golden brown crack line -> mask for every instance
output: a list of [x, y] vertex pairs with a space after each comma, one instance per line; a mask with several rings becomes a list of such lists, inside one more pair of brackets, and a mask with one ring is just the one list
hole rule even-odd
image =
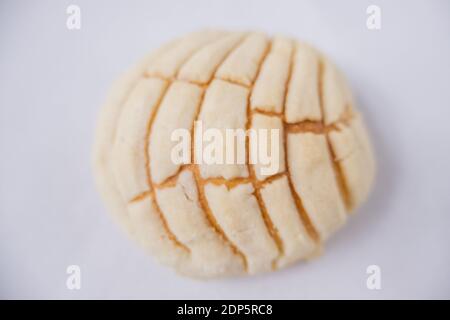
[[[337, 186], [342, 200], [348, 213], [352, 210], [352, 206], [351, 199], [347, 182], [340, 163], [337, 159], [334, 148], [329, 137], [329, 133], [333, 130], [325, 131], [325, 136], [328, 150], [332, 164], [332, 168], [335, 176]], [[324, 101], [323, 94], [324, 87], [324, 83], [323, 79], [325, 70], [325, 65], [321, 56], [319, 59], [318, 77], [319, 99], [319, 105], [322, 116], [322, 124], [325, 128], [324, 116], [325, 116], [323, 101]], [[351, 120], [346, 120], [346, 118], [352, 117], [351, 106], [346, 106], [343, 113], [342, 118], [347, 121], [343, 121], [344, 125], [348, 125]], [[332, 125], [338, 129], [335, 130], [340, 130], [337, 124]]]
[[282, 121], [286, 121], [284, 119], [284, 115], [281, 113], [276, 112], [274, 111], [270, 111], [264, 110], [258, 107], [253, 107], [251, 111], [252, 114], [259, 114], [271, 117], [277, 117], [281, 118]]
[[160, 183], [153, 183], [153, 186], [157, 189], [162, 189], [175, 186], [179, 176], [183, 170], [192, 166], [192, 164], [182, 164], [184, 165], [180, 165], [176, 172], [165, 179]]
[[[230, 190], [240, 185], [247, 184], [252, 182], [250, 178], [246, 177], [239, 177], [235, 178], [227, 179], [223, 177], [211, 177], [209, 178], [201, 178], [204, 184], [223, 185], [229, 190]], [[153, 184], [154, 188], [159, 190], [167, 188], [171, 188], [175, 186], [181, 173], [187, 170], [192, 170], [193, 164], [187, 165], [182, 165], [176, 173], [167, 179], [163, 183], [157, 184]], [[269, 184], [285, 176], [286, 176], [286, 171], [284, 171], [267, 177], [263, 180], [258, 180], [255, 182], [260, 189]], [[129, 201], [129, 203], [138, 202], [144, 199], [150, 195], [150, 191], [147, 190], [139, 194]]]
[[323, 121], [319, 121], [305, 120], [300, 121], [291, 123], [286, 121], [284, 114], [271, 111], [267, 111], [256, 108], [251, 110], [251, 114], [258, 114], [270, 117], [277, 117], [281, 119], [287, 129], [289, 133], [306, 133], [308, 132], [318, 134], [325, 134], [334, 131], [341, 131], [345, 127], [349, 126], [351, 122], [355, 117], [351, 111], [345, 112], [340, 118], [333, 122], [327, 125], [325, 125]]
[[137, 195], [131, 199], [128, 203], [133, 203], [138, 202], [143, 200], [151, 195], [151, 191], [149, 190], [147, 190]]
[[[204, 178], [203, 180], [206, 184], [210, 183], [216, 185], [225, 185], [229, 191], [237, 186], [244, 184], [252, 183], [252, 179], [248, 177], [239, 177], [228, 179], [221, 177], [211, 177], [209, 178]], [[269, 184], [285, 175], [287, 172], [281, 172], [274, 175], [267, 177], [263, 180], [257, 180], [253, 182], [259, 187], [257, 188], [261, 188], [267, 184]]]
[[[296, 191], [292, 181], [289, 166], [289, 162], [288, 160], [289, 154], [287, 146], [288, 132], [287, 123], [283, 121], [283, 146], [285, 154], [285, 167], [287, 174], [286, 174], [290, 191], [293, 198], [296, 209], [303, 224], [308, 234], [313, 241], [320, 244], [320, 239], [319, 235], [303, 205], [302, 201], [300, 197]], [[285, 91], [283, 101], [283, 116], [285, 115], [286, 103], [289, 92], [293, 70], [295, 66], [294, 58], [298, 47], [294, 44], [290, 59], [289, 68], [289, 73], [286, 82], [285, 87]]]
[[217, 76], [213, 79], [223, 81], [228, 83], [243, 87], [247, 89], [249, 89], [252, 87], [244, 83], [240, 82], [237, 80], [235, 80], [223, 77], [217, 77]]
[[[283, 242], [278, 233], [278, 231], [270, 217], [260, 192], [260, 184], [259, 184], [254, 171], [254, 166], [250, 163], [249, 146], [250, 142], [248, 134], [245, 141], [246, 155], [246, 161], [249, 174], [249, 179], [254, 189], [253, 195], [254, 195], [261, 213], [262, 218], [270, 236], [276, 245], [278, 253], [277, 257], [272, 262], [272, 269], [276, 269], [277, 262], [284, 253], [284, 247]], [[268, 44], [266, 50], [258, 64], [257, 72], [248, 91], [247, 100], [247, 110], [246, 114], [247, 118], [246, 127], [247, 132], [251, 128], [252, 124], [251, 101], [251, 94], [254, 88], [254, 84], [258, 78], [264, 63], [272, 48], [272, 42], [270, 39]]]
[[162, 75], [160, 75], [156, 73], [146, 73], [145, 72], [144, 77], [150, 79], [157, 79], [170, 82], [176, 82], [174, 81], [195, 85], [199, 87], [204, 89], [208, 87], [210, 83], [214, 80], [217, 80], [225, 82], [239, 86], [248, 89], [251, 87], [235, 80], [232, 80], [222, 77], [213, 76], [211, 79], [206, 82], [200, 82], [188, 79], [176, 77], [166, 77]]

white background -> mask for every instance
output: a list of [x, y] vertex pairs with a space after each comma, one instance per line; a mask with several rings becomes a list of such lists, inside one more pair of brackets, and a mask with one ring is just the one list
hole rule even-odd
[[[124, 1], [2, 1], [0, 8], [0, 298], [215, 298], [258, 298], [450, 298], [450, 67], [450, 1], [260, 1]], [[172, 38], [201, 27], [263, 30], [271, 34], [282, 33], [309, 41], [329, 55], [347, 75], [369, 127], [377, 153], [378, 169], [377, 182], [368, 202], [328, 244], [322, 258], [274, 273], [255, 277], [205, 282], [183, 278], [160, 266], [130, 241], [110, 219], [94, 186], [90, 163], [93, 134], [97, 114], [111, 80], [151, 49]], [[382, 289], [374, 292], [366, 288], [366, 267], [372, 264], [380, 265], [382, 273]], [[382, 11], [382, 28], [378, 32], [366, 29], [366, 8], [371, 4], [379, 5]], [[66, 266], [78, 264], [82, 272], [82, 287], [78, 292], [66, 289]], [[71, 3], [81, 7], [82, 27], [78, 32], [66, 29], [66, 8]]]

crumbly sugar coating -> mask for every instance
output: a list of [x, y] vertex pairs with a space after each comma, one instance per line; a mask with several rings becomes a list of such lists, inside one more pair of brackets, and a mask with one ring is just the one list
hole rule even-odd
[[[270, 38], [262, 33], [213, 31], [207, 30], [192, 33], [168, 43], [145, 58], [116, 82], [101, 112], [94, 147], [94, 171], [98, 188], [114, 218], [134, 240], [161, 262], [188, 276], [206, 278], [252, 274], [271, 271], [314, 256], [321, 250], [323, 242], [345, 223], [348, 214], [363, 203], [367, 197], [374, 179], [375, 167], [373, 152], [362, 117], [355, 109], [350, 91], [342, 75], [329, 59], [307, 44], [283, 37]], [[247, 158], [245, 164], [228, 165], [214, 164], [174, 164], [169, 157], [174, 144], [170, 139], [170, 132], [180, 127], [192, 132], [191, 159], [197, 158], [195, 120], [201, 120], [205, 128], [232, 129], [280, 129], [279, 170], [270, 176], [261, 176], [258, 164], [254, 164]]]

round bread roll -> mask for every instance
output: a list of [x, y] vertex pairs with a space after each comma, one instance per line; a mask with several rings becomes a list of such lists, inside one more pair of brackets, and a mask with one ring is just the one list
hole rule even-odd
[[[317, 255], [325, 241], [345, 223], [348, 214], [366, 200], [373, 181], [375, 168], [373, 153], [361, 115], [355, 110], [349, 89], [341, 74], [327, 58], [307, 44], [283, 37], [270, 38], [261, 33], [209, 31], [192, 33], [162, 46], [125, 74], [114, 86], [100, 115], [94, 150], [94, 170], [99, 190], [114, 217], [138, 243], [161, 262], [188, 276], [205, 278], [253, 274], [275, 270]], [[249, 151], [253, 140], [245, 136], [245, 161], [232, 164], [207, 164], [197, 159], [202, 147], [197, 139], [199, 121], [204, 128], [255, 130], [259, 129], [278, 130], [277, 151], [278, 167], [269, 174], [261, 174], [263, 164], [250, 160]], [[171, 153], [176, 143], [170, 135], [179, 128], [191, 133], [189, 163], [174, 163]]]

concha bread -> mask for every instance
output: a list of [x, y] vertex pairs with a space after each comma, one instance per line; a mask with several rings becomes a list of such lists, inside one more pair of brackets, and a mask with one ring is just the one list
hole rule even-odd
[[[373, 153], [363, 120], [353, 104], [350, 91], [343, 77], [330, 60], [307, 44], [283, 37], [270, 38], [264, 34], [251, 32], [200, 31], [185, 36], [162, 46], [125, 74], [114, 86], [100, 114], [94, 150], [94, 171], [99, 190], [114, 217], [143, 248], [163, 263], [183, 274], [195, 277], [216, 277], [267, 272], [316, 255], [326, 240], [346, 222], [348, 214], [366, 199], [373, 181], [375, 169]], [[250, 163], [230, 165], [200, 164], [177, 165], [171, 161], [170, 153], [174, 143], [169, 138], [171, 130], [184, 127], [195, 135], [194, 122], [200, 119], [204, 126], [222, 128], [276, 128], [280, 130], [280, 164], [277, 172], [269, 176], [262, 176], [257, 164]], [[192, 144], [193, 160], [197, 147]]]

